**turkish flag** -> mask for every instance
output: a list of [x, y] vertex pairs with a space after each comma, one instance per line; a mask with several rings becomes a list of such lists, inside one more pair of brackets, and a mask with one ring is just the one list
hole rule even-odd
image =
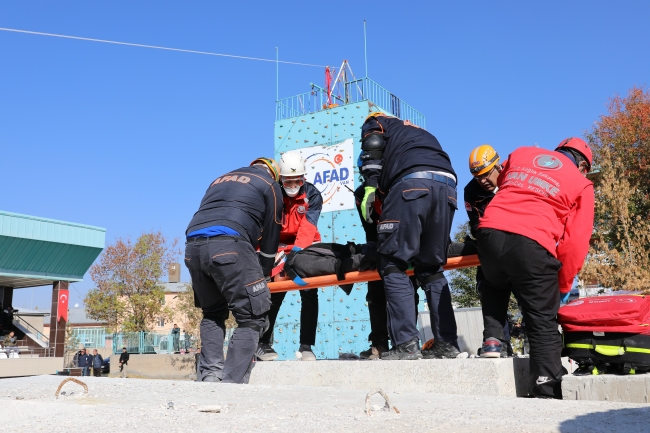
[[62, 318], [67, 322], [68, 318], [68, 312], [69, 290], [67, 289], [59, 289], [58, 299], [57, 316], [57, 322]]

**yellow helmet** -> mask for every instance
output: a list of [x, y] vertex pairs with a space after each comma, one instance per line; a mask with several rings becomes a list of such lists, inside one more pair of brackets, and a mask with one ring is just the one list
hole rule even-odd
[[475, 177], [488, 173], [493, 167], [499, 163], [499, 155], [490, 145], [484, 144], [472, 150], [469, 159], [469, 168], [471, 173]]
[[372, 112], [366, 117], [365, 121], [366, 121], [371, 118], [380, 116], [391, 117], [386, 114], [386, 113], [379, 111], [374, 111], [376, 112]]
[[278, 182], [280, 178], [280, 167], [274, 159], [263, 157], [259, 157], [254, 160], [250, 165], [252, 166], [256, 164], [264, 164], [271, 172], [276, 182]]

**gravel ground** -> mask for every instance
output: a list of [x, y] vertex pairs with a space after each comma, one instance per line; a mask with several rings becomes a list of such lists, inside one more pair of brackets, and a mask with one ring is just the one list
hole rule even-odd
[[389, 393], [389, 398], [400, 413], [383, 411], [383, 398], [376, 394], [371, 399], [371, 417], [365, 413], [365, 391], [321, 387], [283, 386], [279, 387], [198, 383], [194, 382], [84, 377], [89, 390], [85, 397], [82, 386], [70, 382], [63, 386], [60, 397], [55, 399], [55, 391], [65, 377], [54, 376], [0, 379], [0, 423], [6, 431], [25, 432], [43, 431], [68, 433], [75, 430], [102, 432], [138, 431], [181, 432], [208, 431], [215, 432], [381, 432], [385, 431], [422, 432], [472, 432], [481, 431], [516, 432], [650, 432], [650, 407], [644, 404], [580, 401], [565, 401], [466, 396], [435, 393]]

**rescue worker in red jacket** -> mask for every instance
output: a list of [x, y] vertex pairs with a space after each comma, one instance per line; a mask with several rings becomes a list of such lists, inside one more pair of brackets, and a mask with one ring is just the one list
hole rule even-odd
[[[319, 190], [312, 184], [305, 181], [306, 170], [304, 161], [298, 152], [287, 152], [281, 158], [279, 162], [283, 194], [284, 212], [279, 251], [287, 252], [287, 259], [285, 263], [285, 272], [298, 284], [303, 284], [302, 280], [293, 273], [289, 267], [293, 257], [297, 252], [321, 240], [320, 234], [317, 228], [317, 224], [322, 208], [323, 200]], [[300, 336], [300, 345], [301, 361], [315, 361], [316, 358], [311, 348], [315, 343], [318, 318], [318, 289], [299, 290], [301, 299]], [[268, 314], [270, 325], [268, 329], [260, 339], [257, 352], [258, 359], [265, 361], [270, 361], [278, 358], [278, 354], [273, 350], [271, 340], [276, 319], [286, 292], [271, 294], [271, 307]]]
[[511, 153], [498, 179], [499, 192], [491, 201], [479, 223], [477, 234], [479, 256], [487, 284], [483, 289], [482, 306], [484, 321], [484, 340], [482, 351], [488, 357], [500, 357], [504, 323], [511, 291], [515, 294], [522, 310], [530, 345], [530, 369], [533, 380], [533, 396], [544, 398], [561, 398], [561, 378], [566, 372], [561, 363], [562, 340], [558, 330], [557, 315], [562, 298], [568, 298], [572, 284], [586, 257], [593, 228], [594, 208], [594, 186], [586, 177], [592, 165], [592, 153], [588, 144], [579, 138], [569, 138], [562, 141], [553, 152], [535, 147], [521, 147]]

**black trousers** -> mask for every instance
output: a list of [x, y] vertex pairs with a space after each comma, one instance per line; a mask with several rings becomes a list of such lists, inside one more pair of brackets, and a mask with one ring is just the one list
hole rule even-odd
[[530, 345], [530, 369], [533, 380], [533, 395], [537, 396], [561, 398], [561, 378], [564, 372], [561, 362], [562, 339], [558, 330], [557, 315], [560, 303], [558, 272], [562, 264], [544, 248], [536, 242], [524, 236], [493, 229], [480, 229], [477, 234], [479, 257], [487, 284], [482, 285], [482, 308], [484, 320], [484, 338], [494, 337], [503, 340], [503, 325], [507, 317], [507, 311], [510, 293], [514, 293], [520, 305]]
[[[368, 338], [372, 346], [376, 347], [380, 346], [389, 348], [389, 336], [386, 298], [383, 281], [378, 280], [367, 282], [368, 288], [366, 299], [368, 305], [370, 325], [371, 331]], [[416, 290], [414, 297], [416, 314], [419, 302], [419, 296], [417, 292], [418, 283], [415, 277], [410, 277], [411, 283]]]
[[432, 321], [431, 326], [436, 342], [449, 342], [457, 345], [456, 324], [448, 284], [442, 273], [441, 267], [447, 260], [449, 238], [454, 213], [457, 207], [455, 188], [435, 180], [414, 178], [399, 182], [392, 186], [383, 203], [382, 219], [378, 224], [378, 248], [379, 258], [378, 269], [383, 279], [386, 295], [389, 329], [393, 345], [397, 346], [418, 337], [416, 312], [413, 308], [416, 290], [405, 273], [410, 263], [414, 265], [416, 278], [421, 282], [428, 300]]
[[[312, 346], [315, 344], [318, 320], [318, 289], [299, 290], [301, 301], [300, 324], [300, 344]], [[271, 345], [271, 341], [277, 316], [287, 292], [271, 293], [271, 307], [268, 313], [269, 327], [262, 337], [260, 338], [260, 342]]]
[[[502, 343], [507, 344], [507, 352], [510, 357], [512, 355], [513, 351], [511, 344], [510, 326], [508, 321], [506, 317], [503, 327], [504, 338]], [[478, 266], [476, 274], [477, 290], [480, 297], [482, 290], [483, 284], [489, 284], [485, 281], [485, 277], [481, 266]]]
[[[267, 285], [256, 253], [251, 244], [242, 238], [226, 236], [188, 240], [186, 246], [185, 263], [190, 273], [197, 306], [203, 309], [203, 318], [200, 325], [201, 339], [202, 343], [197, 380], [201, 381], [208, 376], [219, 378], [226, 383], [247, 383], [253, 366], [254, 355], [259, 339], [267, 323], [267, 312], [270, 307], [270, 291]], [[229, 341], [227, 358], [224, 363], [225, 322], [230, 309], [238, 325]]]

